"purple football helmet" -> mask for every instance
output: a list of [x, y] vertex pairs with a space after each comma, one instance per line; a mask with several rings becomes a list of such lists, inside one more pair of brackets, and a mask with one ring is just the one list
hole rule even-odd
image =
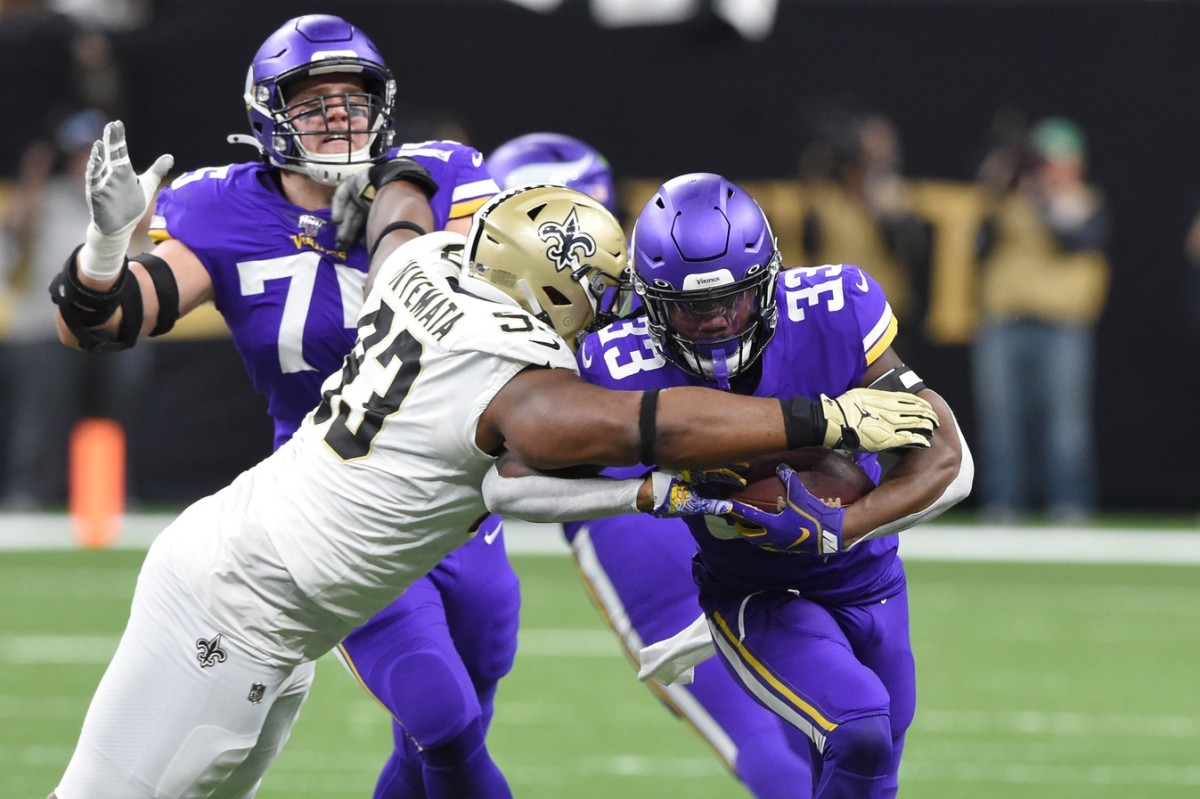
[[729, 388], [728, 380], [752, 365], [774, 333], [777, 318], [775, 287], [781, 259], [766, 215], [749, 194], [721, 176], [707, 173], [682, 174], [662, 185], [636, 219], [631, 246], [634, 287], [646, 308], [651, 339], [661, 355], [692, 375]]
[[[244, 98], [254, 138], [236, 135], [229, 140], [257, 145], [265, 160], [275, 166], [307, 174], [325, 185], [335, 185], [344, 178], [383, 157], [391, 146], [393, 120], [391, 116], [397, 86], [378, 49], [359, 28], [334, 15], [306, 15], [289, 20], [266, 40], [255, 55], [247, 75]], [[295, 82], [311, 76], [342, 73], [360, 76], [365, 92], [325, 95], [289, 105], [289, 89]], [[304, 135], [344, 136], [348, 131], [329, 128], [329, 112], [339, 107], [345, 110], [347, 129], [367, 134], [366, 145], [343, 153], [326, 154], [311, 152], [304, 146]], [[313, 125], [323, 125], [314, 134]]]
[[616, 208], [613, 176], [609, 163], [597, 150], [580, 140], [564, 134], [540, 132], [519, 136], [497, 147], [487, 160], [489, 170], [496, 181], [503, 189], [530, 184], [552, 184], [563, 185], [588, 195], [600, 202], [611, 212], [616, 213]]

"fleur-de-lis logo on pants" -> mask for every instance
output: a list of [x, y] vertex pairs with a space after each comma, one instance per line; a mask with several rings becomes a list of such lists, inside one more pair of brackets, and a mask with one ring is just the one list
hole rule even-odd
[[563, 222], [547, 222], [538, 227], [538, 239], [550, 244], [546, 252], [548, 258], [554, 263], [556, 270], [561, 271], [565, 269], [576, 270], [581, 266], [581, 259], [595, 255], [597, 248], [594, 238], [585, 232], [581, 232], [576, 210], [573, 206], [568, 216]]
[[226, 651], [220, 647], [221, 639], [221, 635], [219, 633], [212, 638], [207, 640], [203, 639], [197, 639], [195, 646], [198, 651], [197, 659], [200, 664], [201, 668], [211, 667], [220, 662], [224, 662], [228, 657]]

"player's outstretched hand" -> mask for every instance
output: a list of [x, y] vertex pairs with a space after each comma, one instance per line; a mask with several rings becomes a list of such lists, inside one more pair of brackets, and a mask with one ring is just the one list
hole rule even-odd
[[734, 525], [743, 538], [766, 550], [790, 554], [827, 555], [838, 553], [843, 548], [842, 528], [845, 511], [840, 505], [830, 505], [810, 493], [794, 470], [781, 463], [775, 472], [785, 487], [783, 508], [773, 513], [735, 500], [731, 502], [730, 516], [748, 523]]
[[353, 245], [361, 235], [366, 223], [375, 191], [370, 179], [369, 170], [362, 170], [347, 177], [338, 184], [331, 202], [331, 220], [337, 224], [336, 244], [341, 249], [346, 249]]
[[84, 246], [79, 255], [80, 269], [85, 276], [100, 281], [116, 278], [123, 266], [125, 254], [136, 226], [145, 214], [161, 182], [174, 163], [172, 155], [162, 154], [150, 168], [140, 175], [134, 172], [129, 155], [123, 122], [116, 120], [106, 124], [101, 138], [94, 143], [87, 163], [85, 193], [91, 215]]
[[827, 424], [824, 446], [860, 452], [876, 452], [901, 447], [930, 448], [933, 433], [939, 424], [937, 414], [926, 400], [912, 393], [865, 388], [854, 388], [834, 399], [822, 394], [820, 399]]
[[682, 475], [663, 471], [656, 471], [651, 474], [654, 507], [650, 512], [653, 516], [661, 518], [690, 516], [695, 515], [723, 515], [730, 512], [733, 504], [729, 501], [701, 496], [692, 485], [684, 480]]

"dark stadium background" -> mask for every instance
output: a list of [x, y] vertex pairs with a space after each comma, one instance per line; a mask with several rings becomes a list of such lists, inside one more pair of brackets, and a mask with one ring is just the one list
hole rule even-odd
[[[250, 150], [225, 143], [225, 134], [246, 130], [241, 94], [247, 61], [263, 38], [287, 17], [317, 11], [342, 15], [359, 25], [379, 44], [400, 82], [399, 114], [445, 110], [460, 119], [484, 152], [513, 135], [537, 129], [565, 131], [585, 138], [605, 153], [623, 178], [661, 178], [687, 171], [718, 171], [738, 180], [792, 178], [799, 148], [798, 107], [814, 99], [849, 96], [892, 117], [901, 132], [908, 176], [951, 181], [970, 181], [991, 116], [1002, 104], [1018, 104], [1034, 117], [1065, 113], [1090, 134], [1092, 179], [1107, 190], [1115, 219], [1114, 280], [1100, 331], [1097, 412], [1105, 510], [1196, 510], [1200, 473], [1192, 449], [1200, 437], [1194, 385], [1200, 333], [1189, 323], [1182, 239], [1200, 184], [1200, 63], [1195, 41], [1200, 25], [1200, 4], [1190, 2], [959, 0], [781, 0], [775, 31], [764, 42], [750, 43], [706, 16], [675, 26], [604, 30], [593, 23], [585, 0], [571, 0], [544, 16], [498, 0], [368, 0], [303, 3], [262, 0], [171, 0], [156, 3], [151, 24], [113, 39], [126, 68], [133, 100], [127, 121], [135, 164], [141, 170], [160, 152], [172, 152], [179, 170], [246, 159]], [[153, 412], [131, 438], [146, 500], [177, 503], [213, 489], [268, 451], [270, 425], [227, 339], [159, 344]], [[5, 24], [0, 27], [0, 66], [7, 119], [0, 127], [0, 179], [10, 179], [39, 114], [65, 80], [61, 41]], [[969, 435], [972, 429], [964, 345], [924, 347], [919, 362], [926, 380], [949, 396]]]

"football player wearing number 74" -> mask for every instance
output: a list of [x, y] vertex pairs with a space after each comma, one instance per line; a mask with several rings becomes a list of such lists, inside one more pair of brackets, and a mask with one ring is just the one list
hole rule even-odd
[[[753, 698], [809, 737], [819, 754], [814, 785], [789, 785], [790, 796], [857, 799], [895, 796], [903, 741], [915, 709], [915, 671], [910, 640], [905, 577], [894, 534], [943, 511], [968, 495], [973, 474], [972, 459], [948, 405], [907, 367], [891, 347], [897, 325], [882, 290], [866, 271], [848, 264], [779, 271], [780, 258], [766, 215], [744, 190], [716, 174], [697, 173], [678, 177], [661, 186], [636, 220], [631, 243], [634, 284], [646, 313], [614, 322], [583, 340], [578, 354], [582, 378], [599, 386], [637, 392], [702, 386], [745, 397], [802, 396], [837, 405], [832, 398], [870, 386], [910, 393], [931, 403], [940, 422], [930, 447], [906, 450], [883, 477], [875, 454], [859, 454], [860, 465], [879, 486], [848, 507], [830, 507], [812, 495], [791, 468], [778, 468], [787, 493], [784, 509], [774, 513], [734, 501], [731, 516], [692, 516], [682, 520], [627, 519], [646, 538], [658, 527], [687, 523], [699, 548], [692, 570], [707, 623], [685, 628], [692, 632], [642, 650], [643, 676], [669, 681], [680, 670], [676, 653], [694, 665], [713, 644], [731, 674]], [[822, 442], [826, 447], [861, 449], [861, 440], [833, 437]]]

